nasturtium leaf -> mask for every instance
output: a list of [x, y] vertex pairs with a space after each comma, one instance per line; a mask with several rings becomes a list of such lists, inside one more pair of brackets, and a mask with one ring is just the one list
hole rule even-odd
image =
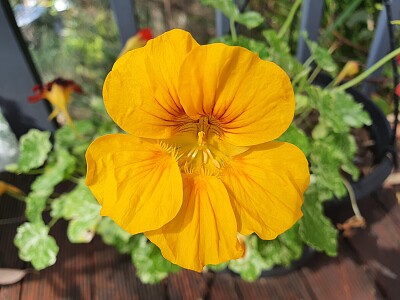
[[51, 194], [55, 186], [65, 179], [68, 179], [73, 172], [76, 164], [76, 159], [65, 150], [63, 148], [52, 153], [42, 175], [38, 177], [33, 183], [31, 187], [33, 191], [45, 191]]
[[40, 192], [42, 191], [32, 191], [26, 198], [25, 200], [26, 204], [26, 209], [25, 213], [28, 220], [32, 223], [43, 222], [42, 215], [43, 210], [45, 209], [47, 200], [51, 193], [50, 194], [46, 191]]
[[87, 243], [91, 242], [95, 234], [95, 228], [101, 218], [100, 216], [97, 218], [75, 219], [73, 219], [69, 222], [67, 230], [67, 235], [69, 239], [72, 243]]
[[316, 42], [312, 41], [307, 38], [305, 38], [308, 46], [310, 50], [312, 58], [314, 58], [315, 61], [320, 68], [328, 73], [333, 76], [336, 76], [338, 71], [338, 67], [334, 61], [331, 54], [328, 50], [319, 46]]
[[19, 173], [26, 173], [43, 165], [47, 158], [52, 146], [50, 142], [50, 132], [37, 130], [38, 129], [31, 129], [24, 135], [20, 138], [19, 151], [19, 158], [17, 163], [7, 166], [7, 170], [12, 172]]
[[296, 105], [295, 112], [296, 110], [296, 115], [299, 114], [303, 113], [310, 110], [310, 105], [308, 96], [300, 94], [296, 94], [295, 97]]
[[288, 267], [294, 261], [300, 258], [303, 252], [303, 243], [298, 233], [299, 229], [299, 225], [295, 224], [292, 228], [287, 231], [279, 236], [274, 240], [266, 241], [260, 240], [258, 246], [258, 250], [260, 254], [263, 258], [266, 265], [266, 269], [270, 269], [276, 266], [283, 266]]
[[96, 129], [93, 123], [93, 121], [89, 120], [80, 120], [74, 122], [74, 127], [68, 126], [69, 125], [64, 126], [56, 131], [55, 136], [55, 147], [56, 149], [60, 148], [64, 148], [69, 149], [80, 144], [88, 142], [88, 139], [92, 139]]
[[252, 29], [257, 27], [263, 23], [264, 22], [264, 18], [258, 12], [252, 11], [246, 11], [248, 12], [241, 13], [235, 20], [236, 22], [241, 24], [243, 25], [248, 29]]
[[28, 195], [26, 199], [26, 215], [29, 221], [33, 223], [39, 222], [43, 222], [42, 217], [42, 213], [46, 206], [47, 201], [53, 192], [55, 186], [65, 179], [68, 178], [73, 171], [75, 164], [75, 158], [66, 151], [62, 149], [51, 154], [42, 174], [35, 179], [31, 186], [32, 191]]
[[340, 169], [342, 162], [340, 155], [340, 149], [336, 146], [325, 142], [325, 140], [313, 140], [311, 146], [310, 165], [310, 169], [318, 182], [319, 187], [331, 192], [326, 194], [324, 199], [320, 199], [321, 201], [330, 200], [334, 196], [340, 198], [346, 195], [347, 191], [344, 185]]
[[235, 260], [230, 260], [228, 267], [233, 271], [239, 274], [241, 278], [247, 281], [253, 281], [257, 279], [261, 274], [263, 270], [268, 268], [268, 266], [265, 262], [263, 258], [260, 254], [258, 250], [258, 244], [260, 241], [257, 236], [251, 235], [246, 238], [245, 243], [245, 254], [242, 258]]
[[104, 243], [116, 247], [118, 251], [122, 253], [126, 253], [130, 251], [132, 246], [130, 242], [132, 235], [124, 230], [119, 226], [111, 219], [107, 217], [103, 217], [101, 221], [96, 228], [96, 232], [101, 236]]
[[299, 224], [300, 225], [299, 230], [300, 235], [303, 241], [317, 250], [322, 251], [331, 256], [337, 256], [337, 238], [338, 232], [333, 226], [330, 220], [324, 215], [322, 205], [318, 198], [318, 189], [314, 187], [309, 188], [305, 195], [305, 200], [302, 209], [304, 216], [300, 219]]
[[253, 11], [248, 11], [241, 13], [233, 0], [201, 0], [202, 5], [209, 5], [216, 9], [220, 11], [227, 17], [232, 21], [239, 23], [243, 25], [249, 29], [253, 29], [263, 23], [264, 19], [260, 13]]
[[277, 32], [273, 30], [266, 30], [262, 32], [264, 37], [269, 45], [267, 51], [269, 55], [267, 59], [274, 62], [287, 72], [292, 79], [297, 75], [303, 72], [303, 77], [307, 77], [308, 71], [304, 72], [304, 68], [300, 62], [294, 57], [290, 54], [290, 48], [286, 41], [278, 36]]
[[52, 210], [51, 215], [54, 217], [62, 217], [67, 220], [70, 220], [67, 231], [67, 234], [70, 241], [74, 243], [88, 243], [93, 239], [95, 232], [97, 226], [101, 220], [100, 211], [101, 207], [82, 180], [72, 191], [61, 196], [52, 202]]
[[168, 261], [163, 257], [159, 248], [147, 240], [147, 238], [143, 235], [134, 235], [135, 242], [135, 246], [131, 253], [131, 258], [134, 265], [136, 269], [136, 274], [140, 279], [144, 283], [157, 283], [168, 276], [171, 273], [175, 273], [181, 270], [179, 266], [175, 265]]
[[224, 270], [228, 267], [229, 263], [230, 262], [226, 262], [216, 265], [207, 265], [207, 269], [208, 269], [214, 272], [219, 272]]
[[322, 139], [326, 137], [329, 133], [329, 129], [323, 121], [322, 121], [316, 125], [312, 131], [312, 138], [315, 139]]
[[23, 260], [31, 263], [36, 270], [41, 270], [56, 263], [56, 257], [58, 253], [59, 249], [54, 238], [49, 235], [49, 228], [41, 223], [25, 223], [18, 227], [16, 237], [15, 235], [14, 243], [19, 250], [19, 257]]
[[301, 149], [307, 157], [310, 151], [310, 143], [308, 138], [304, 132], [304, 131], [299, 128], [293, 124], [291, 124], [287, 131], [277, 140], [287, 142], [295, 145]]
[[239, 15], [240, 13], [238, 8], [234, 2], [235, 1], [229, 0], [201, 0], [202, 5], [207, 5], [211, 6], [216, 9], [221, 11], [226, 17], [235, 21]]

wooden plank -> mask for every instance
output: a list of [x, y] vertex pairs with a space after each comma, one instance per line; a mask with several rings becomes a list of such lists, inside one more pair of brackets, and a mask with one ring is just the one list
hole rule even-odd
[[167, 286], [169, 299], [203, 299], [207, 293], [208, 289], [207, 284], [205, 277], [201, 274], [193, 271], [185, 270], [181, 270], [181, 271], [168, 277]]
[[362, 266], [359, 265], [354, 262], [349, 249], [342, 245], [339, 251], [339, 256], [335, 258], [331, 258], [322, 253], [318, 253], [313, 260], [311, 265], [303, 268], [302, 272], [309, 283], [310, 288], [311, 287], [316, 299], [344, 300], [345, 299], [362, 299], [366, 300], [379, 298], [379, 293], [374, 286], [373, 282], [368, 276]]
[[[389, 216], [392, 220], [394, 226], [399, 233], [400, 235], [400, 195], [399, 188], [398, 186], [395, 190], [393, 189], [382, 189], [379, 194], [376, 198], [378, 202], [382, 205], [383, 209], [387, 212]], [[399, 195], [396, 194], [398, 193]]]
[[238, 292], [243, 299], [297, 299], [313, 299], [313, 295], [309, 291], [307, 286], [303, 279], [300, 271], [294, 271], [288, 274], [279, 276], [261, 278], [255, 282], [251, 283], [243, 281], [238, 276], [236, 279], [236, 283], [238, 287]]
[[209, 299], [226, 300], [239, 300], [240, 298], [236, 291], [236, 283], [235, 278], [233, 278], [231, 274], [227, 273], [216, 273], [210, 285], [209, 292]]
[[[17, 227], [22, 223], [22, 219], [20, 217], [24, 215], [24, 209], [25, 205], [21, 202], [7, 195], [0, 196], [0, 267], [7, 268], [25, 269], [28, 265], [18, 258], [18, 250], [14, 245], [13, 241], [16, 233]], [[0, 286], [0, 299], [19, 299], [21, 291], [22, 281], [14, 284], [5, 286]], [[17, 177], [16, 175], [7, 173], [0, 173], [0, 180], [16, 185], [23, 190], [27, 190], [23, 185], [24, 178], [28, 185], [31, 181], [27, 180], [27, 178]]]
[[379, 199], [381, 193], [376, 197], [371, 197], [363, 200], [360, 204], [360, 210], [367, 222], [368, 226], [368, 231], [357, 231], [353, 237], [349, 238], [349, 242], [358, 254], [360, 258], [366, 265], [368, 269], [373, 275], [384, 296], [390, 299], [398, 299], [400, 292], [400, 239], [399, 224], [393, 221], [397, 219], [399, 206], [398, 204], [391, 206], [387, 205], [389, 212], [382, 208], [382, 202], [388, 203], [383, 199]]
[[92, 295], [92, 299], [106, 300], [111, 299], [147, 299], [151, 300], [156, 299], [166, 299], [164, 286], [160, 282], [160, 284], [149, 285], [141, 283], [139, 279], [135, 276], [135, 272], [129, 256], [119, 254], [114, 248], [103, 244], [97, 236], [96, 241], [96, 250], [94, 254], [94, 260], [95, 270], [93, 275], [92, 284], [93, 288]]
[[[0, 225], [0, 268], [8, 268], [25, 269], [25, 264], [19, 259], [17, 254], [18, 252], [17, 248], [14, 246], [13, 241], [16, 231], [18, 224], [12, 224], [8, 225]], [[19, 299], [21, 291], [22, 282], [18, 282], [12, 285], [2, 286], [0, 284], [0, 299]], [[0, 199], [1, 204], [1, 208], [5, 208], [4, 203], [5, 197]], [[0, 220], [4, 219], [4, 213], [0, 219]]]

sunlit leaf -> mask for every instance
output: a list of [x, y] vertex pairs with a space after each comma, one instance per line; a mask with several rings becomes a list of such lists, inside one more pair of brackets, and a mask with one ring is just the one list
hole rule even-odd
[[246, 11], [248, 12], [241, 13], [235, 20], [236, 22], [241, 24], [245, 26], [249, 29], [252, 29], [259, 26], [260, 25], [264, 22], [264, 18], [258, 12], [252, 11]]
[[236, 260], [231, 260], [228, 267], [233, 271], [239, 274], [241, 278], [247, 281], [253, 281], [257, 279], [261, 274], [263, 270], [268, 268], [268, 266], [265, 262], [263, 258], [260, 254], [258, 250], [258, 244], [260, 240], [255, 235], [251, 235], [246, 238], [245, 243], [245, 252], [244, 257]]
[[96, 227], [101, 220], [100, 211], [100, 206], [93, 196], [92, 194], [82, 180], [71, 192], [64, 194], [60, 197], [52, 202], [52, 210], [51, 215], [55, 218], [63, 218], [70, 221], [68, 226], [67, 233], [69, 240], [74, 243], [86, 243], [91, 241], [94, 236]]
[[131, 250], [131, 246], [132, 246], [130, 242], [132, 235], [127, 232], [115, 223], [114, 221], [107, 217], [103, 217], [101, 221], [96, 228], [96, 232], [101, 236], [104, 243], [106, 244], [115, 246], [121, 253], [126, 253]]
[[6, 170], [17, 173], [25, 173], [37, 168], [43, 165], [47, 158], [48, 154], [52, 147], [50, 140], [50, 132], [37, 130], [38, 129], [31, 129], [24, 135], [20, 138], [19, 151], [19, 159], [17, 163], [8, 166]]
[[338, 232], [333, 226], [330, 220], [324, 215], [321, 203], [318, 198], [318, 190], [311, 188], [305, 193], [305, 200], [302, 209], [304, 216], [300, 219], [299, 224], [300, 225], [299, 232], [302, 240], [312, 247], [320, 251], [324, 251], [327, 255], [333, 256], [337, 256], [337, 238]]
[[303, 130], [292, 124], [287, 130], [278, 140], [294, 144], [302, 150], [306, 156], [309, 154], [310, 150], [310, 143], [308, 138], [304, 132]]
[[14, 243], [19, 250], [19, 257], [23, 260], [31, 263], [36, 270], [41, 270], [56, 263], [56, 257], [59, 249], [54, 238], [48, 235], [49, 231], [48, 227], [41, 223], [25, 223], [18, 227], [16, 237], [15, 235]]
[[292, 262], [300, 258], [303, 252], [303, 242], [298, 233], [299, 227], [297, 223], [293, 227], [279, 236], [275, 240], [267, 241], [259, 241], [258, 249], [263, 258], [266, 265], [266, 269], [270, 269], [276, 266], [282, 266], [289, 267]]
[[168, 276], [170, 273], [174, 273], [180, 270], [179, 266], [175, 265], [168, 261], [163, 257], [159, 248], [147, 240], [147, 238], [143, 235], [138, 235], [134, 237], [136, 239], [134, 248], [131, 254], [132, 261], [135, 266], [136, 270], [136, 274], [140, 279], [144, 283], [157, 283]]

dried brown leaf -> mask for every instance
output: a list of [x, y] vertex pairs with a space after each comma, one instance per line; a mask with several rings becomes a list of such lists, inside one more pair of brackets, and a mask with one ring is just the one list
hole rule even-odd
[[343, 235], [346, 237], [350, 237], [354, 235], [354, 229], [357, 228], [366, 228], [366, 222], [364, 218], [362, 217], [357, 216], [353, 216], [345, 221], [345, 222], [341, 224], [337, 224], [337, 228], [340, 230], [343, 230]]

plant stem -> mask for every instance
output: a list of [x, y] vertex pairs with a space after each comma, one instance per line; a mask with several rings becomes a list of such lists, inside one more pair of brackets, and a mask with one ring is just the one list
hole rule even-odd
[[354, 191], [352, 187], [348, 181], [344, 178], [342, 178], [342, 180], [347, 190], [348, 190], [349, 196], [351, 203], [352, 209], [356, 217], [357, 216], [359, 218], [363, 218], [358, 207]]
[[317, 66], [314, 70], [312, 74], [310, 76], [308, 80], [309, 83], [311, 84], [320, 72], [322, 70], [321, 67]]
[[372, 66], [359, 75], [353, 79], [349, 81], [344, 84], [332, 89], [332, 90], [337, 91], [344, 91], [347, 89], [356, 85], [362, 81], [374, 72], [381, 67], [390, 60], [400, 54], [400, 48], [398, 48], [388, 54], [381, 59]]
[[51, 228], [53, 227], [58, 220], [58, 218], [52, 218], [50, 222], [48, 223], [48, 227]]
[[290, 26], [293, 21], [297, 10], [301, 4], [302, 2], [302, 0], [296, 0], [291, 9], [286, 20], [281, 28], [278, 33], [278, 38], [283, 38], [286, 33], [290, 27]]
[[333, 24], [330, 25], [324, 32], [320, 38], [321, 40], [325, 38], [331, 34], [334, 30], [342, 25], [348, 18], [352, 16], [353, 13], [361, 3], [364, 0], [355, 0], [349, 5], [348, 5], [344, 12], [340, 14], [340, 15]]
[[230, 19], [230, 28], [232, 40], [235, 42], [237, 41], [237, 34], [235, 25], [235, 21], [232, 19]]

